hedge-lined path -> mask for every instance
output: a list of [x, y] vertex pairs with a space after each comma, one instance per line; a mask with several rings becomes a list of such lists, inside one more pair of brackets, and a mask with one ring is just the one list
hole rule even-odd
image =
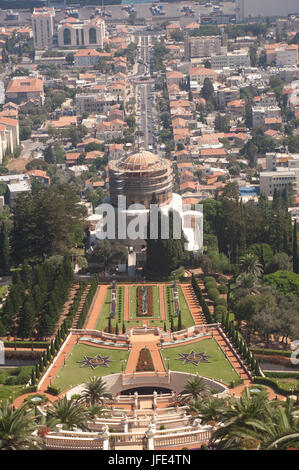
[[87, 319], [85, 323], [84, 328], [92, 330], [97, 328], [96, 327], [97, 321], [101, 311], [109, 286], [107, 285], [100, 285], [97, 289], [91, 305], [90, 308]]
[[140, 351], [145, 347], [150, 351], [154, 366], [155, 371], [161, 372], [165, 372], [165, 368], [163, 363], [158, 345], [159, 338], [153, 334], [146, 334], [144, 335], [132, 335], [130, 339], [132, 346], [129, 357], [127, 363], [125, 373], [131, 373], [136, 372], [136, 368], [139, 357]]
[[45, 375], [42, 379], [42, 384], [38, 391], [42, 393], [47, 390], [48, 386], [53, 382], [59, 371], [63, 365], [65, 360], [71, 352], [74, 346], [77, 342], [79, 335], [71, 333], [59, 351], [55, 361], [47, 370]]
[[125, 294], [124, 311], [124, 319], [125, 321], [129, 321], [130, 319], [130, 285], [125, 285]]
[[206, 321], [203, 314], [198, 300], [191, 284], [181, 284], [181, 287], [186, 300], [194, 321], [196, 326], [197, 325], [201, 325], [206, 324]]
[[165, 299], [165, 292], [164, 290], [165, 284], [161, 284], [159, 285], [160, 295], [160, 318], [162, 321], [166, 321], [166, 316]]
[[[28, 393], [21, 395], [14, 400], [13, 405], [15, 408], [19, 408], [24, 402], [24, 400], [30, 396], [41, 395], [41, 393], [40, 392], [31, 392], [33, 393]], [[43, 392], [42, 391], [43, 396], [44, 394], [48, 399], [51, 402], [53, 402], [57, 400], [57, 397], [47, 393]]]
[[76, 328], [81, 314], [83, 309], [84, 304], [86, 300], [86, 298], [90, 289], [91, 285], [89, 284], [86, 288], [82, 294], [77, 311], [73, 322], [73, 328]]
[[240, 362], [239, 358], [234, 352], [227, 344], [226, 342], [221, 335], [216, 329], [213, 333], [213, 338], [216, 339], [216, 340], [223, 351], [225, 355], [232, 365], [238, 374], [244, 381], [244, 385], [248, 385], [252, 384], [251, 378], [244, 368]]
[[[246, 385], [246, 384], [238, 386], [232, 389], [228, 389], [228, 392], [232, 395], [239, 397], [240, 397], [245, 388], [250, 385], [255, 385], [252, 383]], [[270, 387], [263, 385], [263, 388], [267, 389], [269, 398], [271, 400], [273, 400], [277, 398], [278, 400], [285, 401], [286, 399], [286, 397], [282, 395], [280, 395], [274, 392]]]

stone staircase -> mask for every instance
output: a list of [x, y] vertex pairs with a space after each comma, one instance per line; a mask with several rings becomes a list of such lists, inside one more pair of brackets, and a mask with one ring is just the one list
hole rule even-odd
[[89, 285], [88, 285], [82, 294], [78, 308], [73, 322], [72, 328], [76, 328], [85, 302], [86, 298], [91, 286]]
[[197, 325], [201, 325], [206, 324], [206, 321], [200, 305], [198, 300], [193, 289], [192, 285], [188, 284], [185, 284], [181, 285], [184, 295], [188, 304], [195, 323]]

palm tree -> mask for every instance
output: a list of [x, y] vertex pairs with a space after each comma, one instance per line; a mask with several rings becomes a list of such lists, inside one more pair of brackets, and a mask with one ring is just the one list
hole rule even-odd
[[198, 376], [192, 377], [186, 382], [185, 388], [181, 393], [181, 395], [187, 395], [183, 397], [183, 401], [185, 402], [189, 402], [193, 400], [198, 400], [200, 396], [206, 395], [210, 393], [210, 389], [206, 381], [201, 377]]
[[252, 434], [250, 427], [250, 423], [254, 422], [265, 422], [267, 416], [269, 416], [269, 408], [268, 391], [261, 391], [257, 394], [253, 394], [247, 386], [242, 393], [241, 397], [234, 397], [230, 399], [226, 408], [223, 414], [223, 426], [216, 430], [211, 439], [211, 444], [217, 446], [217, 449], [242, 449], [242, 439], [252, 439], [256, 441], [256, 445], [259, 445], [261, 436]]
[[59, 400], [52, 404], [50, 408], [48, 408], [47, 413], [47, 422], [50, 427], [53, 427], [57, 424], [62, 424], [64, 429], [71, 430], [75, 429], [77, 427], [83, 430], [88, 430], [88, 426], [86, 424], [88, 417], [88, 412], [83, 404], [79, 404], [77, 400], [69, 400], [65, 397]]
[[196, 413], [197, 417], [201, 418], [202, 423], [206, 424], [211, 421], [215, 421], [218, 422], [222, 421], [223, 415], [226, 407], [226, 403], [224, 399], [217, 397], [209, 396], [211, 397], [205, 397], [201, 400], [194, 401], [190, 403], [189, 408], [191, 414]]
[[246, 449], [249, 445], [257, 449], [264, 450], [280, 450], [285, 449], [291, 445], [299, 442], [299, 417], [294, 411], [294, 404], [288, 399], [286, 403], [265, 402], [264, 411], [259, 417], [251, 418], [247, 413], [247, 417], [240, 422], [235, 422], [218, 429], [212, 437], [212, 441], [214, 441], [218, 449]]
[[101, 377], [91, 377], [86, 384], [81, 397], [84, 401], [88, 403], [93, 404], [99, 403], [103, 405], [107, 399], [112, 399], [112, 395], [108, 392], [107, 393], [107, 388], [105, 383]]
[[233, 292], [234, 302], [235, 304], [245, 297], [249, 295], [255, 295], [260, 293], [262, 287], [260, 282], [258, 278], [257, 278], [252, 274], [241, 273], [236, 280], [236, 286]]
[[254, 254], [250, 253], [245, 255], [240, 259], [240, 266], [241, 272], [244, 272], [248, 274], [252, 274], [256, 277], [260, 277], [263, 272], [263, 268], [259, 261], [258, 257]]
[[8, 400], [0, 402], [0, 450], [27, 450], [40, 449], [39, 442], [40, 444], [40, 439], [32, 433], [38, 428], [36, 427], [34, 413], [28, 408], [28, 404], [23, 405], [16, 410], [12, 407], [10, 402]]
[[93, 419], [94, 419], [99, 416], [105, 416], [109, 411], [108, 409], [101, 405], [100, 406], [97, 404], [90, 404], [90, 405], [87, 409], [90, 418]]

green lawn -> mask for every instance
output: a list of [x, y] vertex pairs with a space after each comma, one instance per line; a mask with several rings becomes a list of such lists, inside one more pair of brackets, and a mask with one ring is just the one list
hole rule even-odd
[[[181, 313], [182, 324], [183, 328], [187, 328], [195, 324], [187, 303], [184, 296], [181, 286], [178, 286], [179, 302]], [[173, 295], [172, 290], [173, 290], [171, 286], [165, 286], [164, 290], [165, 292], [165, 305], [167, 322], [166, 323], [168, 330], [171, 326], [170, 317], [174, 314], [173, 301]], [[176, 317], [174, 317], [174, 326], [176, 329], [178, 321]], [[169, 298], [169, 303], [168, 301]]]
[[[217, 342], [213, 339], [205, 339], [195, 343], [187, 345], [168, 348], [161, 350], [162, 355], [166, 366], [168, 366], [168, 362], [166, 358], [170, 359], [169, 364], [170, 370], [191, 373], [197, 373], [202, 376], [220, 381], [228, 385], [231, 381], [239, 379], [238, 375], [232, 367], [223, 352], [219, 347]], [[209, 357], [207, 362], [203, 362], [198, 365], [197, 366], [191, 363], [186, 364], [182, 361], [178, 360], [180, 353], [189, 353], [192, 351], [198, 352], [203, 352]]]
[[[116, 299], [116, 312], [115, 319], [112, 319], [111, 322], [112, 328], [115, 328], [117, 322], [118, 324], [120, 334], [122, 330], [122, 325], [124, 317], [124, 286], [117, 286]], [[97, 321], [96, 326], [96, 330], [104, 331], [108, 326], [108, 320], [110, 312], [111, 302], [111, 286], [107, 291], [105, 299]], [[120, 313], [119, 310], [120, 303], [119, 301], [120, 297], [122, 300], [120, 309]]]
[[9, 400], [13, 400], [18, 396], [23, 394], [26, 393], [26, 389], [24, 385], [0, 385], [0, 401], [8, 399]]
[[[129, 354], [128, 350], [118, 350], [91, 346], [84, 344], [76, 344], [71, 353], [66, 360], [66, 364], [61, 368], [52, 384], [53, 386], [57, 387], [62, 391], [63, 391], [76, 385], [86, 382], [91, 376], [102, 376], [121, 372], [121, 360], [123, 359], [127, 360]], [[94, 357], [99, 354], [102, 356], [109, 356], [109, 358], [112, 362], [108, 364], [108, 367], [97, 367], [95, 370], [90, 367], [83, 367], [79, 362], [84, 360], [85, 356]]]

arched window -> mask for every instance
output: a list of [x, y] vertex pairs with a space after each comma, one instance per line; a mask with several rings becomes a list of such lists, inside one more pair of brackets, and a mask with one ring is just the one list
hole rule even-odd
[[96, 29], [94, 28], [90, 28], [89, 31], [89, 44], [96, 44]]
[[71, 43], [71, 33], [69, 29], [67, 28], [65, 28], [63, 32], [64, 45], [70, 45]]

